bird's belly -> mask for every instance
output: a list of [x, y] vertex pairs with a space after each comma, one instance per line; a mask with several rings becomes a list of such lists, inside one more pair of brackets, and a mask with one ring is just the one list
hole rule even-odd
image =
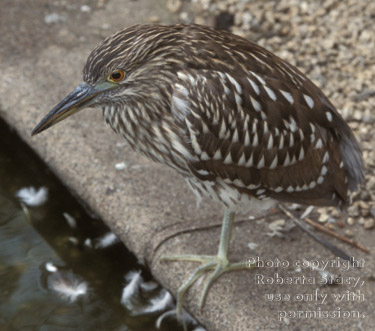
[[234, 186], [226, 183], [224, 181], [218, 180], [214, 182], [205, 181], [201, 181], [195, 178], [186, 178], [187, 181], [190, 187], [196, 196], [199, 203], [203, 197], [209, 197], [214, 201], [223, 204], [225, 207], [237, 212], [250, 212], [254, 215], [264, 210], [270, 209], [277, 204], [277, 201], [270, 198], [258, 199], [246, 193], [243, 193]]

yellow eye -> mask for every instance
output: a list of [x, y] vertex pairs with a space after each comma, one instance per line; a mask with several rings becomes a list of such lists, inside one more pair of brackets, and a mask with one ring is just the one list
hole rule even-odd
[[122, 81], [125, 77], [125, 72], [122, 70], [116, 70], [114, 71], [110, 74], [108, 78], [109, 80], [114, 82], [118, 82]]

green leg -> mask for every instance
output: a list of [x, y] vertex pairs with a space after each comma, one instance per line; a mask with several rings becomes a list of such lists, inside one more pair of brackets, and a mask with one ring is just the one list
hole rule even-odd
[[202, 265], [196, 269], [192, 275], [188, 278], [178, 290], [177, 297], [177, 315], [181, 317], [182, 309], [183, 297], [185, 293], [194, 283], [198, 279], [208, 270], [214, 270], [208, 277], [204, 285], [199, 303], [201, 311], [209, 289], [216, 279], [220, 277], [224, 273], [230, 271], [249, 268], [248, 262], [230, 263], [228, 257], [232, 226], [234, 218], [234, 213], [226, 208], [224, 216], [218, 252], [217, 256], [205, 255], [181, 255], [165, 256], [160, 259], [170, 261], [174, 260], [181, 261], [190, 261], [203, 263]]

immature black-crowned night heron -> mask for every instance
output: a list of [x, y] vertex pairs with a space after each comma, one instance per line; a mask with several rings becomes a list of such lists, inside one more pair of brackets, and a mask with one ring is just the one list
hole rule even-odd
[[196, 25], [138, 25], [120, 31], [105, 40], [90, 54], [84, 69], [84, 82], [56, 106], [38, 125], [31, 134], [37, 134], [85, 107], [102, 107], [105, 121], [118, 133], [122, 135], [133, 149], [156, 161], [166, 164], [181, 174], [198, 196], [208, 196], [226, 206], [217, 256], [186, 255], [164, 257], [168, 260], [185, 260], [203, 263], [179, 289], [177, 299], [178, 313], [181, 313], [183, 295], [206, 271], [211, 270], [203, 289], [200, 303], [202, 307], [207, 292], [211, 284], [224, 272], [247, 267], [245, 262], [231, 263], [227, 260], [234, 212], [241, 210], [257, 211], [269, 208], [279, 201], [321, 206], [337, 206], [343, 208], [349, 203], [348, 195], [363, 180], [362, 157], [359, 146], [351, 130], [325, 95], [299, 70], [263, 48], [230, 33]]

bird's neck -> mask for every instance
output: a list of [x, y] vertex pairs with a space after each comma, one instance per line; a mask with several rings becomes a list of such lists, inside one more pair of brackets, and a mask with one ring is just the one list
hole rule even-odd
[[170, 113], [157, 113], [155, 104], [151, 113], [147, 108], [147, 104], [134, 101], [125, 105], [118, 106], [114, 104], [103, 107], [103, 116], [106, 123], [110, 125], [113, 130], [118, 134], [124, 137], [131, 147], [136, 151], [155, 161], [168, 165], [178, 170], [182, 170], [185, 166], [181, 164], [181, 159], [172, 153], [173, 149], [168, 139], [169, 125], [172, 121]]

